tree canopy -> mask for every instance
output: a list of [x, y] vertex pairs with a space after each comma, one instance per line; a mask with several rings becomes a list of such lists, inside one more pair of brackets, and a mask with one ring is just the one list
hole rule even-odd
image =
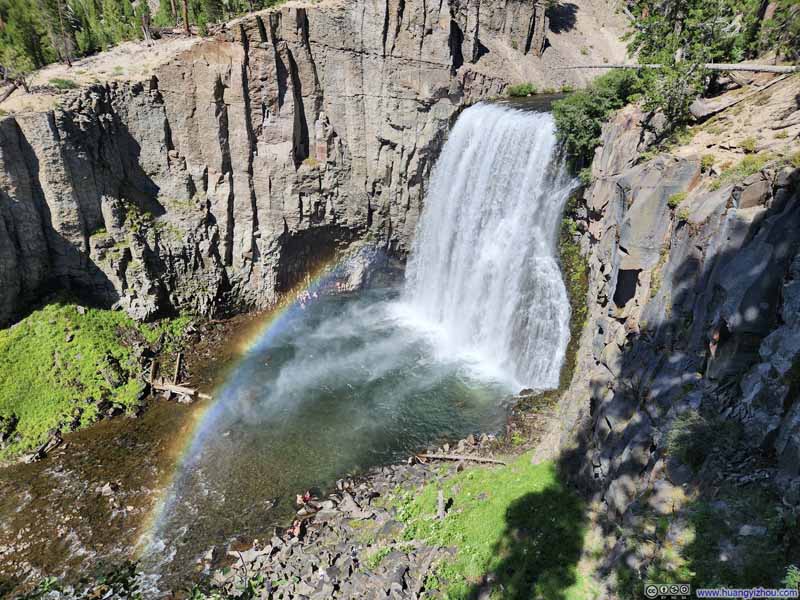
[[150, 22], [159, 27], [174, 27], [183, 25], [182, 9], [185, 3], [190, 24], [196, 25], [203, 34], [208, 24], [222, 21], [250, 10], [263, 8], [276, 4], [280, 0], [160, 0], [156, 13], [152, 17], [146, 0], [0, 0], [0, 63], [4, 71], [23, 74], [57, 60], [68, 63], [73, 59], [100, 51], [127, 40], [142, 39]]

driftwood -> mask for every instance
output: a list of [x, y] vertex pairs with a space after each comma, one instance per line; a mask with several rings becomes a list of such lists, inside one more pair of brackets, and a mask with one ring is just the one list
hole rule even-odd
[[435, 460], [466, 461], [494, 464], [505, 465], [504, 461], [478, 456], [443, 454], [419, 454], [420, 458]]
[[179, 352], [176, 358], [173, 380], [173, 384], [178, 384], [183, 356], [183, 352]]
[[46, 442], [41, 445], [32, 453], [25, 458], [25, 462], [30, 463], [36, 462], [45, 458], [47, 454], [62, 444], [63, 440], [60, 431], [57, 430], [50, 436]]
[[196, 388], [170, 383], [160, 380], [151, 380], [150, 384], [153, 390], [177, 394], [188, 398], [191, 400], [199, 399], [204, 400], [211, 400], [212, 396], [206, 393], [199, 392]]
[[[789, 73], [800, 72], [800, 65], [759, 65], [715, 63], [706, 63], [702, 65], [706, 70], [723, 72], [728, 71], [760, 72], [773, 73]], [[664, 65], [652, 63], [639, 64], [637, 63], [624, 63], [622, 64], [604, 64], [574, 65], [562, 67], [553, 67], [557, 70], [588, 69], [656, 69], [663, 68]]]
[[170, 392], [194, 398], [199, 392], [194, 388], [173, 384], [161, 381], [150, 382], [154, 390]]

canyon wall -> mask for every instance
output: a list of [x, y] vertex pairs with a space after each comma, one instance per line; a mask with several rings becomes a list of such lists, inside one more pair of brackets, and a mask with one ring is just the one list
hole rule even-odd
[[[664, 581], [668, 573], [687, 582], [684, 564], [698, 565], [697, 539], [708, 545], [720, 567], [744, 573], [747, 565], [791, 542], [778, 524], [800, 511], [800, 204], [796, 146], [791, 146], [800, 114], [796, 79], [778, 85], [699, 131], [694, 148], [652, 156], [646, 154], [654, 136], [643, 124], [645, 117], [635, 105], [622, 110], [606, 127], [592, 167], [593, 182], [572, 210], [589, 266], [589, 313], [578, 353], [575, 376], [560, 405], [560, 422], [545, 448], [555, 449], [564, 467], [594, 498], [597, 547], [586, 550], [600, 556], [598, 572], [611, 597], [627, 597], [624, 581]], [[735, 119], [763, 128], [758, 138], [759, 154], [734, 158], [755, 166], [741, 172], [701, 164], [701, 152], [736, 152], [735, 140], [750, 133]], [[764, 585], [775, 575], [764, 570], [759, 579]], [[710, 139], [721, 123], [721, 141]], [[774, 569], [785, 569], [775, 558]]]
[[[556, 71], [554, 66], [579, 61], [583, 35], [600, 28], [593, 1], [581, 2], [578, 19], [556, 15], [550, 30], [543, 5], [515, 0], [452, 0], [436, 4], [420, 0], [363, 1], [290, 4], [230, 22], [212, 38], [197, 41], [139, 80], [97, 83], [61, 96], [52, 110], [20, 111], [0, 119], [0, 326], [14, 320], [46, 290], [66, 288], [101, 305], [117, 305], [141, 320], [178, 310], [204, 314], [267, 306], [324, 260], [354, 241], [368, 238], [394, 254], [404, 254], [415, 228], [430, 171], [452, 121], [463, 105], [500, 94], [510, 82], [533, 81], [544, 87], [581, 83], [579, 71]], [[613, 61], [623, 52], [613, 25], [594, 35], [597, 57]]]

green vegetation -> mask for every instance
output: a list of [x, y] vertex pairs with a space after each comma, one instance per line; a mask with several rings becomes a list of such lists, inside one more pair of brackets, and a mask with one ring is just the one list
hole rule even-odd
[[757, 53], [755, 43], [761, 27], [759, 12], [761, 4], [760, 0], [686, 0], [664, 3], [659, 0], [639, 0], [632, 3], [631, 11], [635, 18], [635, 27], [628, 36], [629, 50], [642, 63], [656, 63], [664, 66], [660, 69], [648, 69], [643, 73], [645, 106], [649, 109], [660, 109], [673, 127], [686, 123], [689, 103], [714, 80], [701, 66], [708, 62], [738, 62]]
[[715, 163], [715, 156], [712, 154], [706, 154], [701, 157], [701, 172], [709, 172]]
[[[670, 249], [669, 245], [665, 245], [661, 250], [659, 256], [659, 261], [653, 270], [651, 275], [650, 292], [650, 298], [654, 298], [658, 293], [663, 282], [663, 269], [669, 259], [669, 253]], [[642, 326], [643, 330], [646, 327]]]
[[740, 146], [744, 152], [750, 154], [755, 153], [756, 149], [757, 141], [754, 137], [749, 137], [744, 139], [740, 142]]
[[755, 42], [757, 49], [762, 50], [771, 48], [791, 60], [797, 60], [800, 56], [800, 4], [795, 0], [775, 0], [775, 11], [772, 17], [762, 23]]
[[735, 165], [725, 168], [717, 179], [712, 183], [711, 188], [713, 190], [719, 189], [723, 184], [729, 183], [743, 179], [760, 171], [772, 160], [775, 158], [771, 153], [765, 152], [757, 154], [748, 155]]
[[65, 90], [76, 89], [78, 86], [73, 80], [60, 78], [49, 79], [49, 84], [54, 87], [60, 90]]
[[185, 6], [190, 22], [206, 32], [207, 24], [229, 19], [250, 10], [256, 10], [277, 4], [279, 0], [160, 0], [156, 14], [151, 16], [148, 3], [129, 0], [0, 0], [0, 64], [9, 69], [11, 77], [24, 77], [27, 73], [56, 60], [71, 65], [73, 59], [103, 50], [124, 41], [144, 38], [143, 26], [152, 23], [159, 26], [173, 27], [182, 23], [182, 13]]
[[785, 588], [794, 589], [800, 589], [800, 567], [794, 565], [790, 565], [787, 569], [786, 575], [782, 583]]
[[570, 303], [571, 314], [570, 323], [570, 339], [566, 350], [564, 364], [561, 370], [558, 389], [543, 393], [544, 397], [551, 397], [554, 401], [560, 392], [568, 386], [571, 380], [575, 369], [577, 352], [582, 331], [588, 316], [588, 309], [587, 300], [589, 280], [589, 272], [587, 260], [581, 252], [580, 246], [576, 239], [578, 235], [577, 223], [569, 216], [574, 210], [574, 203], [579, 200], [577, 196], [572, 196], [565, 208], [565, 216], [562, 220], [559, 247], [559, 254], [562, 271]]
[[[408, 540], [415, 539], [446, 547], [457, 547], [457, 552], [452, 559], [438, 565], [436, 580], [450, 600], [476, 597], [481, 578], [492, 573], [496, 581], [494, 586], [496, 598], [546, 598], [550, 600], [584, 599], [591, 596], [588, 581], [579, 574], [577, 564], [583, 546], [585, 515], [583, 503], [560, 483], [553, 463], [532, 464], [530, 454], [524, 454], [509, 465], [497, 468], [476, 467], [467, 469], [443, 481], [441, 488], [436, 484], [429, 484], [420, 490], [398, 490], [389, 501], [396, 506], [400, 518], [405, 524], [403, 535]], [[444, 521], [436, 519], [438, 489], [453, 503]]]
[[577, 170], [590, 164], [595, 149], [600, 142], [601, 128], [612, 113], [637, 97], [641, 90], [640, 76], [635, 72], [622, 70], [611, 72], [598, 78], [587, 88], [553, 103], [552, 111], [556, 123], [559, 140], [564, 144], [570, 156], [573, 167]]
[[369, 569], [373, 570], [377, 568], [381, 563], [386, 556], [391, 553], [391, 547], [387, 546], [382, 546], [370, 554], [365, 560], [365, 566]]
[[140, 373], [133, 348], [145, 342], [154, 345], [163, 334], [168, 344], [180, 338], [188, 322], [187, 318], [166, 320], [154, 325], [137, 324], [122, 312], [80, 307], [66, 302], [57, 302], [35, 311], [13, 327], [0, 331], [0, 422], [15, 423], [9, 439], [0, 450], [0, 459], [33, 449], [44, 441], [52, 429], [69, 429], [87, 425], [101, 416], [103, 410], [115, 406], [125, 410], [132, 410], [138, 403], [143, 384], [135, 377]]
[[798, 55], [800, 32], [800, 5], [794, 0], [779, 0], [774, 19], [764, 20], [761, 0], [682, 0], [665, 3], [661, 0], [637, 0], [626, 3], [633, 17], [634, 27], [626, 37], [630, 53], [642, 64], [658, 64], [659, 68], [611, 72], [597, 79], [590, 87], [554, 104], [553, 108], [560, 139], [564, 143], [576, 170], [591, 162], [593, 149], [598, 145], [601, 126], [613, 112], [628, 102], [641, 99], [645, 111], [658, 111], [666, 117], [666, 126], [658, 132], [662, 139], [673, 137], [676, 131], [681, 131], [689, 120], [689, 105], [699, 94], [715, 88], [718, 74], [706, 71], [703, 65], [710, 62], [738, 62], [769, 49], [782, 53], [791, 60]]
[[686, 198], [689, 192], [684, 191], [682, 192], [674, 193], [669, 197], [667, 202], [669, 207], [673, 209], [677, 208]]
[[537, 94], [537, 88], [530, 83], [525, 83], [509, 86], [507, 90], [507, 94], [511, 97], [524, 97], [533, 94]]

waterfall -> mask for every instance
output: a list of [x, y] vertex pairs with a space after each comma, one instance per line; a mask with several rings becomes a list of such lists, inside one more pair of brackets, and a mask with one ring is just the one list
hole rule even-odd
[[407, 269], [404, 300], [415, 317], [437, 330], [437, 341], [448, 353], [475, 356], [514, 385], [542, 390], [557, 387], [569, 335], [569, 303], [556, 257], [559, 225], [564, 204], [574, 186], [556, 156], [555, 126], [550, 114], [521, 111], [495, 105], [479, 104], [464, 111], [458, 119], [435, 166]]

